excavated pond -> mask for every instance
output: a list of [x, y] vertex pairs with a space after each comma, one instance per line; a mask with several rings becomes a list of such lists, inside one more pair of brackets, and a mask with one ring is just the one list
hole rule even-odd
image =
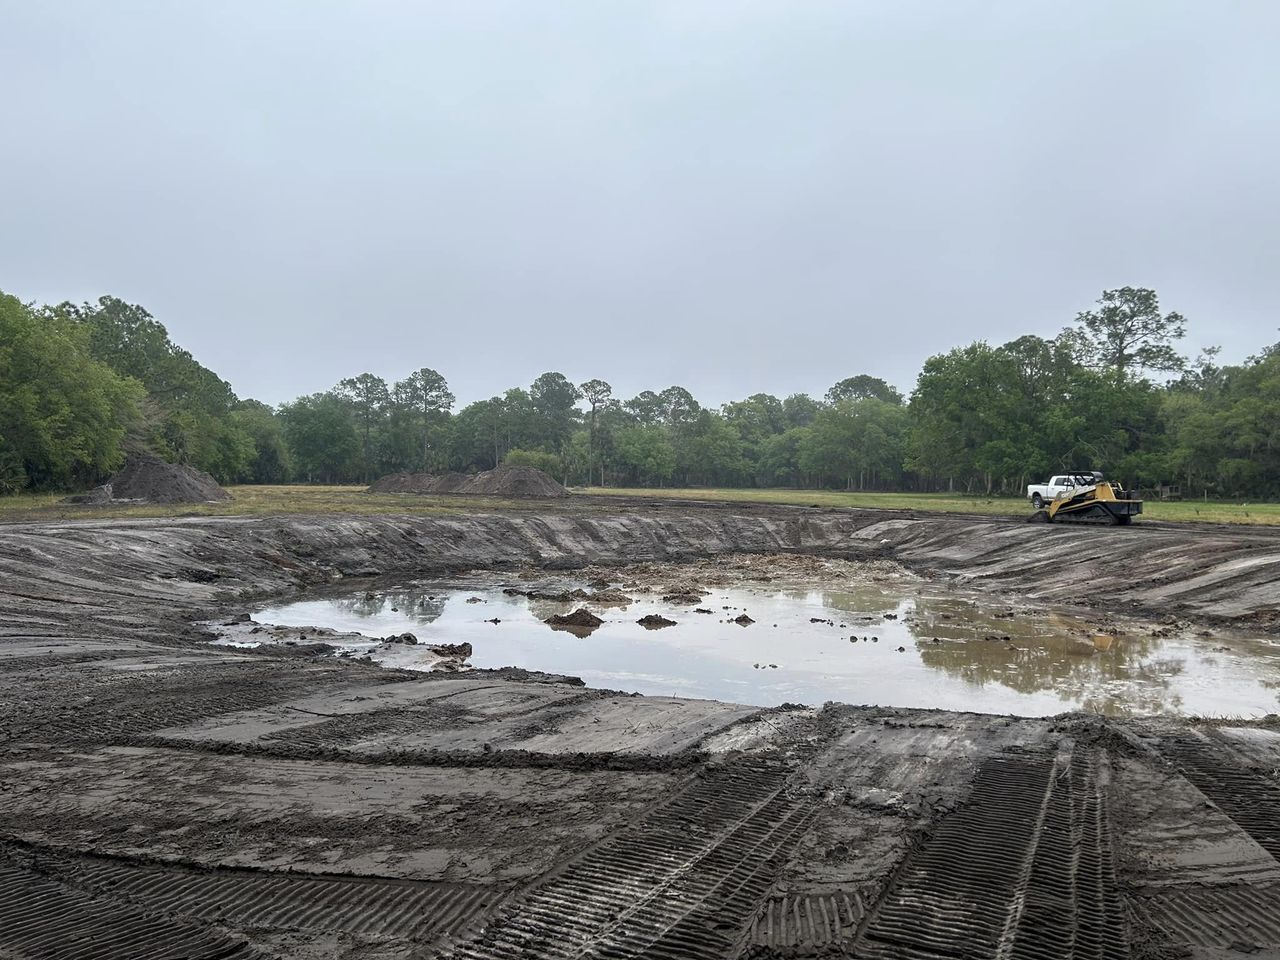
[[[644, 583], [565, 578], [532, 580], [476, 573], [450, 582], [425, 582], [391, 591], [299, 601], [261, 609], [253, 617], [260, 624], [341, 631], [303, 637], [337, 646], [339, 655], [369, 658], [388, 666], [429, 669], [440, 664], [425, 645], [471, 643], [470, 665], [479, 668], [515, 667], [579, 677], [591, 686], [648, 694], [714, 699], [763, 706], [830, 701], [1041, 716], [1075, 709], [1114, 715], [1174, 714], [1246, 717], [1275, 713], [1280, 702], [1280, 644], [1263, 639], [1199, 631], [1184, 625], [1147, 623], [1008, 606], [929, 581], [887, 575], [833, 583], [826, 577], [757, 578], [719, 577], [728, 581], [688, 595]], [[545, 621], [584, 611], [603, 621], [597, 626], [554, 628]], [[385, 639], [412, 633], [417, 644]], [[253, 636], [223, 642], [255, 642]]]

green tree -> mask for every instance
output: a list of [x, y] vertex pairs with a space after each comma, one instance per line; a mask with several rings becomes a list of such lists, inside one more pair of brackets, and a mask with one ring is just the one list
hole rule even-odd
[[603, 486], [604, 454], [597, 429], [597, 416], [600, 409], [611, 400], [612, 388], [605, 380], [593, 379], [583, 382], [578, 388], [580, 396], [586, 400], [589, 406], [588, 434], [593, 463], [598, 467], [601, 473], [601, 483]]
[[667, 431], [659, 425], [633, 425], [620, 428], [614, 436], [617, 463], [628, 481], [645, 486], [662, 485], [670, 481], [676, 467], [676, 455]]
[[369, 482], [374, 462], [374, 433], [383, 423], [390, 401], [390, 393], [386, 381], [370, 373], [363, 373], [355, 377], [343, 379], [333, 391], [335, 395], [349, 404], [361, 432], [362, 446], [363, 480]]
[[864, 374], [842, 379], [828, 390], [825, 398], [827, 403], [832, 404], [847, 400], [855, 400], [874, 399], [900, 406], [904, 403], [904, 399], [899, 391], [882, 379]]
[[90, 482], [120, 466], [127, 424], [136, 417], [144, 390], [137, 381], [121, 376], [91, 356], [88, 330], [64, 316], [51, 312], [39, 312], [0, 292], [0, 482], [11, 491], [29, 482], [38, 486], [59, 487]]
[[239, 402], [231, 386], [171, 340], [165, 327], [141, 307], [106, 295], [94, 303], [64, 304], [43, 310], [42, 316], [65, 319], [87, 330], [90, 354], [122, 376], [132, 377], [144, 385], [147, 397], [140, 406], [141, 416], [130, 424], [128, 444], [146, 448], [171, 461], [193, 464], [226, 483], [241, 473], [253, 455], [253, 442], [231, 415]]
[[755, 476], [757, 484], [763, 487], [786, 486], [797, 487], [801, 485], [803, 472], [800, 463], [800, 451], [810, 435], [811, 427], [793, 427], [764, 441], [761, 445], [755, 465]]
[[1185, 360], [1176, 350], [1174, 344], [1185, 336], [1185, 319], [1176, 312], [1161, 314], [1157, 295], [1153, 289], [1124, 287], [1119, 289], [1104, 291], [1095, 310], [1081, 312], [1076, 318], [1083, 328], [1076, 333], [1084, 361], [1101, 369], [1109, 370], [1119, 379], [1139, 374], [1144, 370], [1159, 372], [1177, 372], [1185, 367]]
[[652, 426], [663, 422], [666, 418], [666, 407], [661, 397], [655, 392], [646, 390], [624, 403], [623, 408], [629, 413], [636, 423], [642, 426]]
[[245, 464], [234, 478], [238, 483], [277, 484], [287, 483], [292, 474], [292, 463], [282, 424], [270, 407], [255, 400], [245, 400], [232, 412], [231, 417], [238, 427], [239, 431], [251, 439], [253, 446], [252, 458]]
[[332, 391], [299, 398], [280, 407], [278, 414], [292, 457], [296, 477], [309, 483], [350, 483], [362, 476], [361, 444], [349, 403]]
[[508, 466], [528, 466], [542, 471], [552, 477], [563, 477], [563, 462], [558, 455], [539, 450], [532, 450], [512, 449], [507, 452], [501, 461]]
[[804, 472], [843, 484], [847, 489], [873, 487], [898, 480], [904, 458], [908, 416], [899, 405], [877, 399], [841, 400], [823, 409], [798, 443], [798, 462]]
[[560, 373], [550, 372], [541, 375], [533, 381], [528, 392], [532, 413], [530, 433], [540, 447], [551, 452], [559, 452], [574, 430], [578, 417], [576, 405], [580, 397], [579, 389]]
[[672, 432], [677, 468], [689, 482], [711, 485], [733, 485], [741, 481], [746, 472], [746, 462], [742, 455], [741, 442], [736, 431], [720, 416], [712, 411], [701, 410], [693, 419]]
[[772, 437], [783, 432], [787, 427], [782, 402], [772, 395], [757, 393], [743, 400], [726, 403], [721, 408], [721, 415], [738, 433], [742, 446], [743, 455], [748, 464], [754, 464], [758, 461], [764, 444]]
[[417, 449], [407, 465], [416, 470], [437, 470], [447, 461], [447, 422], [455, 400], [445, 378], [435, 370], [423, 367], [395, 384], [392, 393], [392, 405], [402, 427], [415, 436]]
[[792, 394], [785, 398], [782, 403], [784, 417], [788, 428], [803, 427], [810, 425], [815, 419], [820, 408], [820, 404], [806, 394]]

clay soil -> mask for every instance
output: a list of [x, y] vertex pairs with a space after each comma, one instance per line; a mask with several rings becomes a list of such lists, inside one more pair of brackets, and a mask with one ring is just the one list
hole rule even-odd
[[210, 646], [208, 623], [233, 623], [260, 600], [474, 569], [578, 570], [636, 591], [692, 593], [728, 578], [781, 580], [849, 559], [872, 578], [878, 561], [1027, 602], [1275, 632], [1280, 601], [1280, 536], [1248, 528], [1068, 530], [973, 518], [791, 508], [685, 507], [636, 501], [580, 507], [576, 498], [543, 508], [471, 516], [227, 518], [14, 523], [0, 529], [0, 958], [380, 958], [655, 957], [1068, 958], [1280, 956], [1280, 721], [1112, 720], [1076, 714], [1040, 719], [837, 705], [759, 709], [726, 703], [624, 695], [522, 670], [409, 673], [329, 656], [322, 633], [257, 650]]

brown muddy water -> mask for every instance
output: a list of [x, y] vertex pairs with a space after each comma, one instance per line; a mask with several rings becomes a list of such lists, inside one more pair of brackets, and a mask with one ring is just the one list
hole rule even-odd
[[[503, 592], [507, 588], [531, 586], [493, 575], [474, 575], [446, 582], [426, 582], [387, 592], [293, 602], [256, 611], [255, 622], [294, 627], [325, 627], [366, 636], [335, 641], [345, 655], [366, 656], [387, 666], [425, 669], [430, 656], [408, 645], [383, 643], [380, 638], [411, 631], [422, 644], [471, 642], [471, 665], [480, 668], [515, 667], [581, 677], [589, 686], [647, 694], [713, 699], [762, 706], [795, 703], [818, 705], [827, 701], [1040, 716], [1078, 709], [1112, 715], [1175, 714], [1236, 717], [1260, 716], [1280, 710], [1280, 643], [1267, 639], [1136, 621], [1098, 619], [1070, 613], [1015, 608], [928, 582], [859, 585], [834, 589], [827, 583], [717, 587], [697, 602], [666, 601], [643, 593], [626, 605], [542, 600]], [[543, 621], [585, 607], [605, 621], [586, 636], [551, 628]], [[548, 592], [585, 587], [581, 581], [565, 579], [538, 588]], [[636, 622], [655, 613], [676, 623], [654, 630]], [[754, 622], [744, 626], [732, 621], [745, 612]]]

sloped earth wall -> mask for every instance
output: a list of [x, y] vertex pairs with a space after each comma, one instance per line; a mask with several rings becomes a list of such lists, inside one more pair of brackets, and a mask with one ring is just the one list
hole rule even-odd
[[1075, 715], [1043, 720], [843, 706], [761, 711], [728, 704], [626, 696], [519, 674], [420, 675], [317, 657], [208, 648], [193, 620], [238, 613], [247, 601], [344, 579], [511, 565], [557, 567], [775, 550], [895, 558], [919, 571], [1053, 602], [1275, 627], [1280, 538], [1263, 530], [1146, 526], [1125, 530], [1061, 529], [981, 519], [859, 512], [619, 506], [619, 513], [575, 507], [561, 511], [420, 518], [316, 517], [20, 524], [0, 527], [0, 957], [1073, 957], [1280, 956], [1280, 730], [1273, 723], [1193, 723], [1177, 719], [1111, 720]]

